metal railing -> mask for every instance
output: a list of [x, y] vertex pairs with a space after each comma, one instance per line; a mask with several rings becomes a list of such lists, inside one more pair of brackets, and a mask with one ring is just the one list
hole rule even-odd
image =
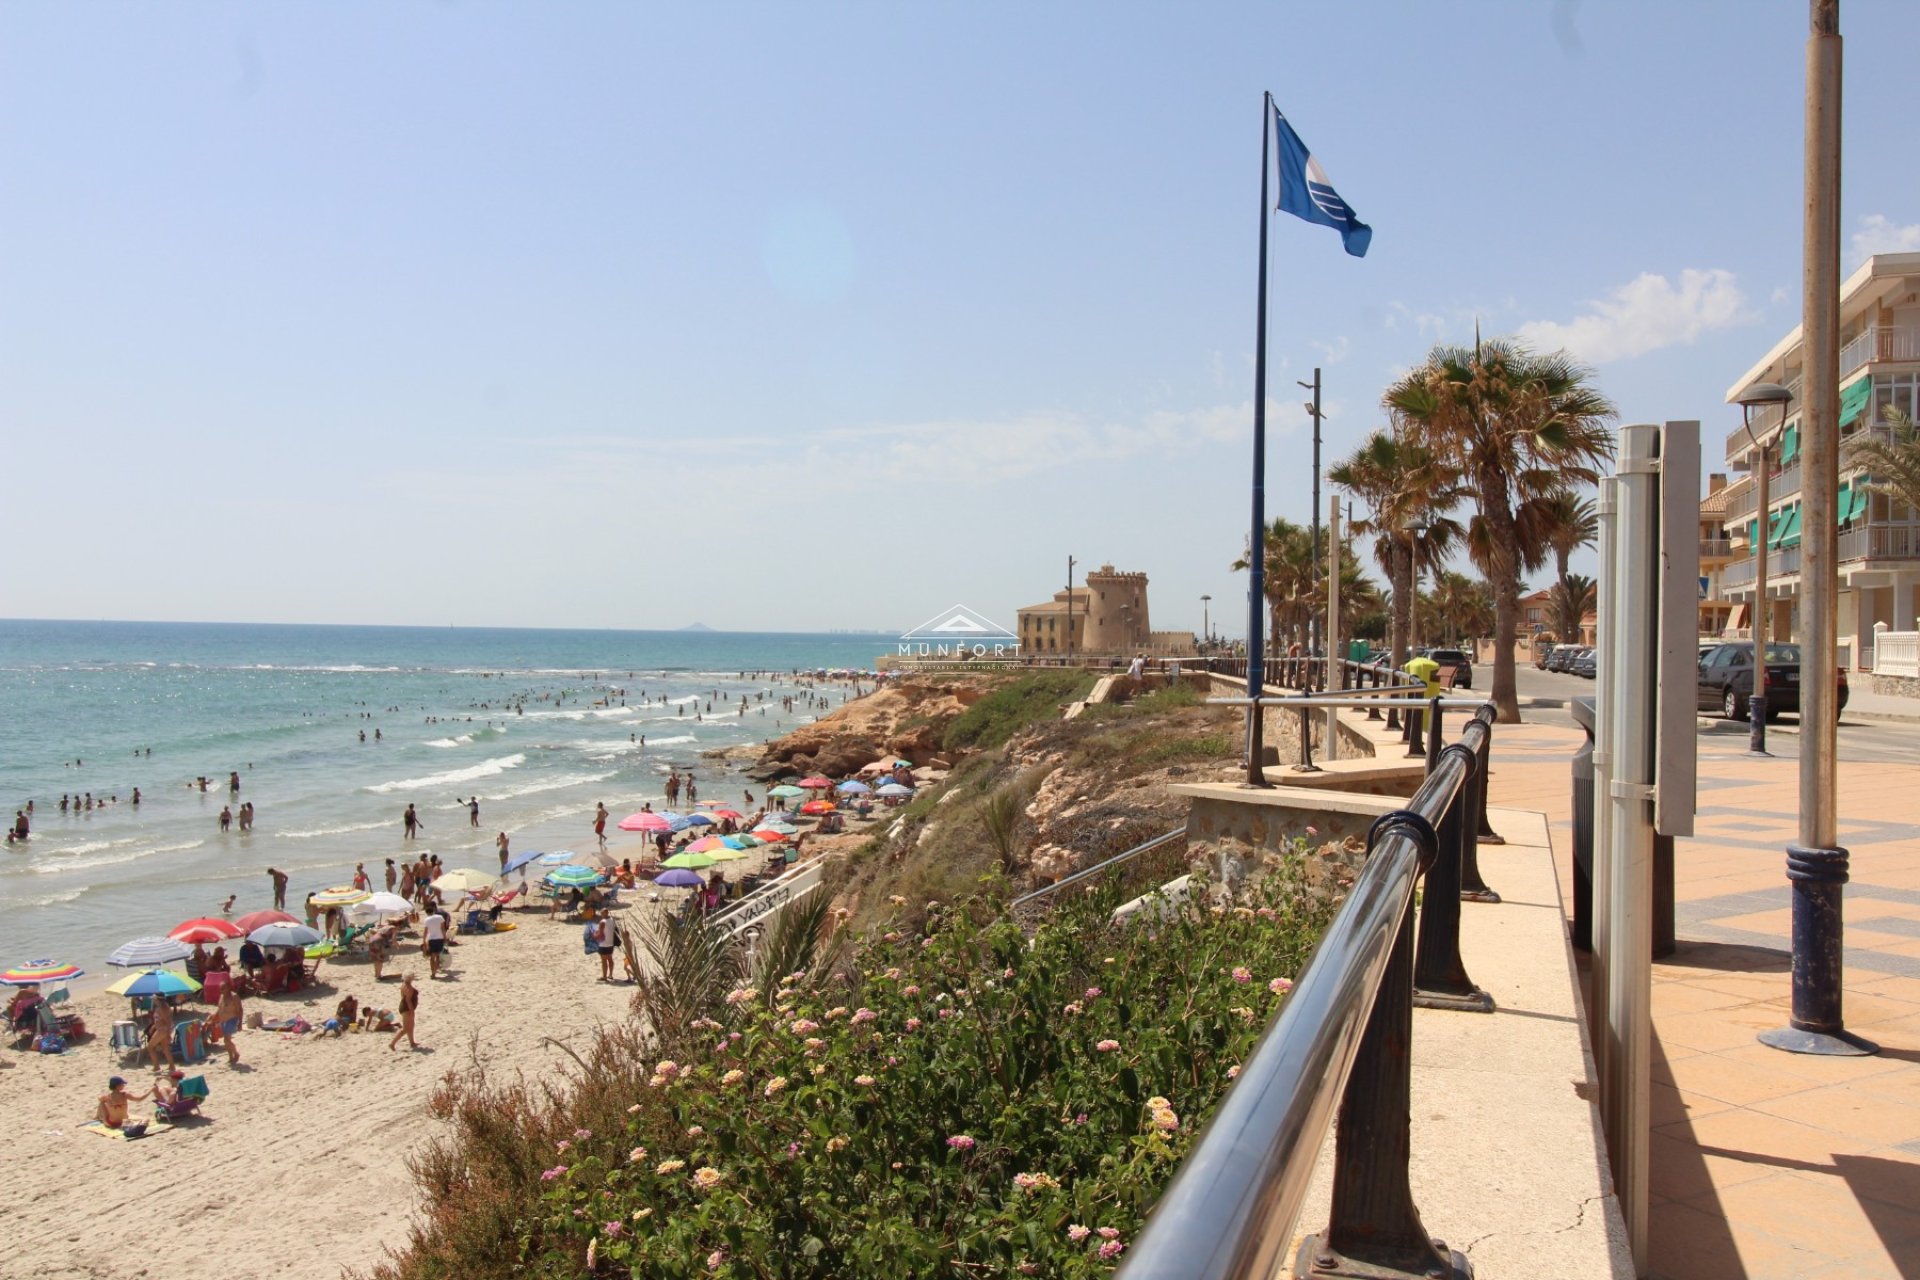
[[1045, 886], [1014, 899], [1005, 907], [1005, 914], [1011, 914], [1018, 909], [1035, 903], [1074, 884], [1082, 882], [1177, 840], [1184, 840], [1188, 831], [1183, 825]]
[[1871, 325], [1842, 347], [1839, 358], [1839, 377], [1843, 379], [1850, 373], [1873, 361], [1920, 361], [1920, 328], [1908, 326], [1887, 326]]
[[[1320, 1149], [1339, 1109], [1330, 1224], [1301, 1244], [1293, 1274], [1469, 1276], [1464, 1257], [1432, 1240], [1421, 1223], [1409, 1186], [1412, 1007], [1417, 1002], [1488, 1011], [1493, 1002], [1473, 985], [1458, 957], [1459, 873], [1478, 838], [1473, 808], [1483, 804], [1494, 707], [1482, 703], [1457, 742], [1437, 752], [1426, 780], [1405, 808], [1381, 817], [1369, 831], [1369, 853], [1351, 892], [1299, 978], [1279, 1017], [1265, 1032], [1151, 1215], [1118, 1274], [1127, 1280], [1177, 1276], [1193, 1280], [1263, 1280], [1280, 1272]], [[1422, 873], [1426, 878], [1416, 944], [1413, 895]]]

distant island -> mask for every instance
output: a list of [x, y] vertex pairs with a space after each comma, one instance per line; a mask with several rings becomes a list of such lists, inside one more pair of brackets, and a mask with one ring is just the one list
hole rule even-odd
[[714, 629], [703, 623], [696, 622], [678, 629], [681, 632], [706, 633], [712, 632]]

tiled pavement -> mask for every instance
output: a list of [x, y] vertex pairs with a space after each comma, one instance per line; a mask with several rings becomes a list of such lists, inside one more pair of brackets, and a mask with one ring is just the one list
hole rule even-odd
[[[1756, 1032], [1786, 1024], [1789, 1008], [1790, 925], [1783, 850], [1796, 836], [1797, 766], [1793, 760], [1750, 760], [1731, 736], [1705, 735], [1701, 741], [1698, 836], [1676, 846], [1677, 953], [1654, 964], [1650, 1274], [1660, 1280], [1743, 1280], [1920, 1277], [1920, 778], [1911, 764], [1839, 765], [1840, 843], [1852, 852], [1852, 880], [1846, 891], [1845, 1016], [1848, 1027], [1883, 1046], [1873, 1058], [1820, 1058], [1785, 1054], [1756, 1043]], [[1495, 730], [1491, 804], [1542, 811], [1549, 819], [1564, 902], [1571, 904], [1570, 761], [1582, 735], [1553, 725], [1525, 724]]]

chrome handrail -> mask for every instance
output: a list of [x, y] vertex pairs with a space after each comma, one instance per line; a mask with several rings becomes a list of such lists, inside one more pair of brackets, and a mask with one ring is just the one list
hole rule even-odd
[[1049, 895], [1100, 872], [1160, 847], [1176, 839], [1183, 839], [1187, 828], [1183, 825], [1125, 851], [1013, 900], [1004, 910], [1008, 914], [1025, 904]]

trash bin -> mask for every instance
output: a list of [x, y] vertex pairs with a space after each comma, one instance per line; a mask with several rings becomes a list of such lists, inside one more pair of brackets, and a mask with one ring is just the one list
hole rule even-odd
[[1585, 732], [1585, 741], [1575, 753], [1572, 763], [1572, 818], [1574, 851], [1573, 886], [1574, 901], [1572, 943], [1577, 950], [1591, 953], [1593, 901], [1592, 875], [1594, 859], [1594, 799], [1595, 699], [1588, 697], [1574, 698], [1569, 705], [1570, 716]]

